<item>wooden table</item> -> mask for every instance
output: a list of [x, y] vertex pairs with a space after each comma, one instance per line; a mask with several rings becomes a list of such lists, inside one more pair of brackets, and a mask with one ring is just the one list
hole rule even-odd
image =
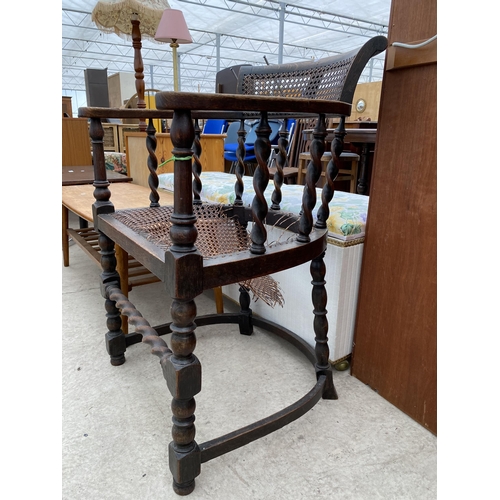
[[[346, 128], [346, 136], [344, 137], [344, 141], [361, 147], [359, 175], [357, 187], [357, 194], [367, 194], [367, 189], [366, 175], [367, 173], [367, 163], [370, 145], [374, 145], [376, 141], [377, 128]], [[303, 131], [304, 140], [311, 141], [313, 138], [313, 129], [307, 129]], [[327, 134], [326, 141], [329, 142], [333, 141], [335, 129], [327, 129]]]
[[[62, 186], [62, 204], [81, 217], [89, 221], [93, 221], [92, 210], [92, 205], [94, 202], [94, 186], [90, 184], [80, 185]], [[145, 187], [130, 183], [112, 183], [109, 187], [111, 194], [111, 200], [116, 210], [128, 208], [137, 208], [149, 206], [149, 197], [150, 189]], [[173, 204], [173, 193], [162, 190], [160, 192], [160, 204], [165, 205]]]
[[[92, 184], [94, 181], [94, 174], [93, 165], [89, 165], [85, 166], [62, 166], [62, 186], [77, 185]], [[107, 171], [107, 179], [111, 182], [115, 183], [118, 182], [132, 182], [132, 178], [114, 171]], [[84, 228], [88, 227], [88, 221], [85, 219], [80, 217], [79, 222], [80, 228]], [[93, 203], [93, 199], [91, 203]]]
[[[62, 166], [62, 185], [65, 186], [71, 185], [92, 184], [94, 181], [94, 172], [92, 164], [87, 166]], [[130, 182], [134, 179], [125, 175], [111, 170], [107, 170], [107, 180], [114, 183], [117, 182]]]
[[[69, 228], [69, 210], [85, 221], [93, 222], [92, 206], [94, 202], [94, 186], [90, 184], [62, 186], [62, 239], [64, 266], [69, 266], [69, 236], [100, 266], [100, 251], [98, 243], [98, 235], [93, 227], [74, 229]], [[122, 290], [125, 295], [134, 287], [159, 281], [159, 279], [117, 245], [115, 245], [117, 268], [122, 285]], [[134, 208], [149, 207], [149, 200], [150, 188], [126, 182], [110, 183], [111, 200], [116, 210]], [[160, 205], [174, 205], [174, 196], [171, 192], [159, 190]], [[222, 289], [219, 287], [214, 290], [217, 313], [223, 312], [223, 302]], [[125, 320], [121, 328], [127, 333], [129, 324]], [[128, 282], [128, 286], [123, 285]]]
[[[88, 222], [93, 222], [92, 206], [94, 202], [94, 185], [88, 184], [82, 184], [62, 186], [62, 234], [63, 262], [65, 267], [69, 266], [69, 236], [95, 262], [100, 266], [100, 250], [98, 242], [98, 234], [93, 227], [88, 227]], [[126, 295], [134, 287], [159, 281], [159, 279], [117, 245], [115, 245], [117, 270], [120, 276], [123, 291]], [[116, 209], [148, 207], [150, 189], [127, 182], [117, 182], [110, 184], [111, 200]], [[75, 229], [69, 228], [69, 210], [79, 216], [80, 220], [87, 222], [86, 226]], [[173, 193], [161, 191], [160, 196], [160, 204], [165, 205], [173, 204]], [[122, 328], [124, 333], [128, 333], [128, 324], [125, 320]]]
[[[71, 211], [87, 222], [93, 222], [92, 206], [94, 202], [94, 186], [90, 184], [62, 186], [62, 237], [64, 264], [66, 268], [69, 264], [69, 250], [68, 235], [72, 238], [88, 255], [99, 263], [100, 257], [98, 249], [86, 237], [97, 236], [93, 228], [82, 228], [78, 230], [69, 228], [69, 211]], [[149, 206], [149, 197], [150, 189], [127, 182], [125, 183], [120, 182], [110, 184], [111, 200], [116, 210], [120, 209], [145, 207]], [[160, 195], [160, 203], [165, 205], [173, 204], [173, 193], [162, 191]]]

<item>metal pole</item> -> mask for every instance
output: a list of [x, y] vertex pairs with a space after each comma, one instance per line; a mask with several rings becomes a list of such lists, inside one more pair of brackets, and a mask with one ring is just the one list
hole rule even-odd
[[219, 72], [220, 70], [220, 46], [221, 44], [220, 39], [220, 35], [218, 32], [216, 35], [216, 72]]
[[283, 60], [283, 54], [284, 32], [284, 28], [285, 14], [286, 4], [282, 2], [280, 2], [279, 21], [279, 41], [278, 60], [278, 64], [282, 64]]
[[173, 69], [174, 91], [178, 91], [179, 89], [178, 65], [177, 50], [178, 45], [175, 41], [170, 44], [171, 49], [172, 47], [172, 51]]

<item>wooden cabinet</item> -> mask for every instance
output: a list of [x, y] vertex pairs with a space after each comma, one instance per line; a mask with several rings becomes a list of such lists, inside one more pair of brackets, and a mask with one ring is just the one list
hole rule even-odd
[[[125, 132], [124, 137], [126, 147], [127, 157], [128, 175], [133, 178], [133, 183], [148, 187], [148, 181], [149, 171], [147, 167], [148, 152], [146, 146], [146, 133], [140, 132]], [[202, 134], [200, 140], [202, 151], [202, 159], [203, 171], [224, 171], [224, 134]], [[161, 133], [156, 135], [157, 141], [156, 154], [159, 164], [171, 158], [173, 146], [170, 137], [170, 133]], [[173, 172], [173, 161], [163, 167], [162, 172]]]
[[113, 124], [106, 124], [102, 124], [104, 133], [103, 141], [104, 143], [104, 151], [109, 152], [121, 152], [120, 148], [117, 125]]
[[[381, 87], [382, 83], [381, 81], [376, 81], [378, 82], [359, 83], [356, 87], [353, 98], [352, 112], [349, 120], [356, 120], [359, 118], [370, 118], [371, 121], [378, 122], [378, 115], [380, 104]], [[358, 103], [361, 99], [364, 104], [364, 109], [358, 108]]]
[[[437, 91], [437, 62], [428, 62], [384, 71], [377, 136], [359, 292], [352, 367], [352, 374], [432, 432], [437, 434], [437, 260], [436, 256], [437, 236]], [[395, 41], [409, 43], [426, 40], [437, 34], [436, 0], [392, 0], [389, 45]]]
[[72, 118], [72, 100], [71, 96], [62, 96], [62, 116]]
[[126, 153], [126, 143], [124, 135], [125, 133], [139, 131], [139, 127], [132, 124], [102, 123], [104, 131], [104, 150], [107, 152], [115, 152]]
[[62, 166], [85, 166], [92, 165], [91, 144], [88, 128], [88, 122], [86, 118], [62, 118]]

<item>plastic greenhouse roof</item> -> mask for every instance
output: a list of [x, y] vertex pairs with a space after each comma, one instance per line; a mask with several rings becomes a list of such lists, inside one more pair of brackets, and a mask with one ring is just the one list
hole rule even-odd
[[[317, 59], [348, 51], [360, 46], [371, 37], [381, 34], [387, 35], [391, 0], [294, 0], [290, 4], [273, 0], [169, 0], [170, 7], [182, 10], [194, 43], [179, 46], [180, 91], [214, 92], [216, 71], [238, 64], [258, 65], [297, 62], [313, 58]], [[84, 70], [88, 68], [97, 69], [107, 68], [108, 76], [117, 73], [134, 73], [134, 54], [131, 38], [101, 32], [91, 19], [91, 13], [98, 0], [62, 0], [62, 95], [85, 90]], [[142, 51], [146, 89], [173, 90], [172, 48], [166, 43], [158, 43], [143, 36]], [[382, 79], [385, 52], [371, 59], [359, 82], [376, 81]]]

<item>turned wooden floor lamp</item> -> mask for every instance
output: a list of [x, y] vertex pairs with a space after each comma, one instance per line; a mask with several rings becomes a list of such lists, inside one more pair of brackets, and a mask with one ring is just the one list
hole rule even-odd
[[[141, 53], [143, 36], [155, 41], [155, 35], [164, 11], [170, 8], [167, 0], [99, 0], [92, 11], [92, 20], [101, 31], [109, 33], [114, 33], [121, 37], [132, 38], [134, 53], [135, 84], [138, 98], [137, 107], [146, 109], [145, 97], [144, 66]], [[146, 122], [142, 121], [138, 125], [141, 131], [146, 131]]]

